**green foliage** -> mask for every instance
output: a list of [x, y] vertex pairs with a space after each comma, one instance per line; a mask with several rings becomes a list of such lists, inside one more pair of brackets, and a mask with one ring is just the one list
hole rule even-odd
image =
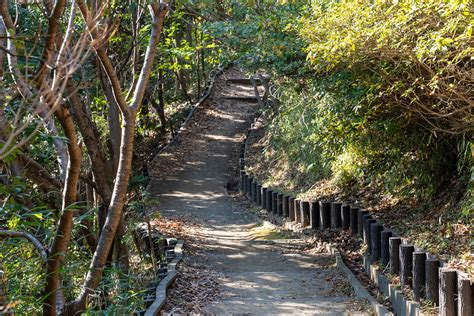
[[[301, 72], [298, 82], [288, 78], [280, 79], [279, 98], [282, 103], [278, 115], [274, 116], [268, 130], [273, 157], [284, 160], [312, 181], [330, 177], [339, 185], [349, 185], [353, 183], [383, 185], [386, 191], [396, 196], [415, 196], [427, 198], [434, 195], [453, 174], [465, 175], [471, 162], [470, 146], [474, 124], [468, 76], [472, 65], [473, 42], [472, 37], [473, 18], [470, 1], [419, 1], [391, 4], [380, 1], [371, 2], [349, 1], [313, 1], [311, 13], [302, 13], [308, 8], [301, 4], [291, 15], [300, 19], [291, 26], [297, 31], [293, 34], [305, 41], [308, 63], [313, 69], [312, 73]], [[280, 25], [280, 34], [288, 30]], [[299, 50], [293, 46], [293, 54]]]
[[[100, 287], [89, 302], [87, 314], [132, 314], [135, 310], [143, 310], [143, 294], [140, 289], [145, 288], [154, 276], [147, 258], [138, 254], [131, 236], [133, 226], [138, 220], [143, 221], [145, 202], [144, 193], [148, 178], [140, 174], [145, 168], [151, 149], [163, 145], [161, 131], [167, 132], [171, 122], [175, 131], [186, 115], [189, 107], [184, 106], [201, 95], [210, 71], [218, 65], [220, 52], [215, 40], [205, 28], [203, 18], [193, 13], [200, 5], [185, 1], [175, 1], [165, 21], [158, 49], [158, 53], [142, 108], [138, 116], [135, 165], [126, 200], [127, 208], [124, 221], [128, 229], [123, 239], [130, 251], [131, 261], [130, 275], [125, 275], [112, 263], [107, 266]], [[0, 165], [3, 174], [0, 189], [2, 204], [0, 212], [0, 225], [2, 229], [9, 229], [31, 233], [45, 246], [51, 246], [51, 239], [56, 233], [61, 203], [61, 186], [58, 191], [42, 192], [34, 178], [28, 179], [28, 174], [11, 166], [19, 155], [18, 149]], [[130, 87], [140, 71], [149, 38], [151, 22], [146, 3], [114, 1], [104, 4], [104, 23], [99, 19], [97, 23], [108, 39], [107, 53], [124, 89]], [[100, 198], [90, 192], [95, 180], [91, 175], [91, 159], [78, 128], [78, 136], [83, 152], [80, 184], [77, 189], [79, 202], [75, 204], [74, 226], [72, 240], [62, 267], [61, 274], [66, 300], [73, 300], [77, 295], [91, 260], [91, 252], [81, 229], [86, 227], [97, 241], [98, 235]], [[45, 266], [39, 261], [37, 252], [29, 243], [19, 239], [0, 239], [0, 261], [8, 281], [8, 302], [17, 302], [15, 313], [33, 315], [41, 314], [42, 294]], [[56, 121], [58, 135], [47, 132], [36, 112], [31, 115], [28, 102], [19, 97], [4, 93], [4, 120], [11, 125], [17, 119], [22, 123], [31, 120], [18, 139], [25, 139], [39, 125], [40, 129], [25, 147], [21, 148], [23, 154], [36, 163], [54, 178], [61, 182], [54, 143], [55, 137], [63, 138], [63, 127]], [[80, 70], [72, 75], [79, 99], [84, 102], [85, 109], [89, 114], [98, 133], [97, 142], [107, 161], [112, 159], [112, 147], [109, 114], [111, 104], [104, 92], [100, 78], [100, 66], [91, 48], [84, 56], [84, 62]], [[38, 68], [49, 24], [42, 5], [6, 2], [17, 24], [15, 43], [20, 72], [28, 79], [32, 79]], [[84, 19], [77, 7], [72, 42], [78, 41], [85, 28]], [[5, 59], [2, 66], [4, 87], [16, 92], [15, 85]], [[159, 129], [161, 122], [152, 99], [158, 103], [162, 83], [162, 103], [167, 125], [165, 129]], [[66, 10], [61, 19], [60, 28], [64, 31], [70, 10]], [[113, 187], [113, 170], [106, 170], [109, 183]], [[177, 81], [178, 74], [185, 79], [186, 89]], [[22, 177], [11, 175], [10, 170], [19, 171]], [[146, 215], [158, 218], [159, 213]], [[69, 102], [64, 102], [64, 106], [71, 108]], [[3, 130], [4, 136], [8, 136], [8, 130]], [[66, 94], [59, 98], [66, 101]], [[163, 75], [160, 79], [158, 69]], [[112, 169], [113, 165], [105, 164]]]
[[349, 140], [346, 136], [350, 136], [350, 132], [357, 129], [365, 117], [358, 112], [353, 110], [361, 96], [362, 92], [359, 88], [350, 86], [350, 79], [345, 73], [318, 80], [308, 80], [298, 86], [294, 86], [290, 83], [282, 85], [279, 92], [279, 97], [282, 102], [279, 115], [274, 117], [270, 126], [271, 146], [286, 157], [291, 165], [298, 166], [299, 170], [314, 174], [316, 180], [329, 175], [332, 161], [341, 153], [342, 149]]
[[224, 49], [221, 57], [224, 62], [239, 62], [248, 69], [254, 71], [260, 68], [286, 74], [295, 74], [304, 72], [305, 58], [303, 41], [297, 34], [297, 21], [301, 14], [305, 12], [305, 6], [308, 1], [274, 1], [242, 2], [232, 1], [229, 10], [233, 17], [226, 19], [207, 23], [206, 26], [215, 38], [220, 39]]
[[44, 280], [44, 266], [36, 251], [32, 245], [18, 239], [0, 240], [0, 257], [1, 267], [7, 278], [8, 283], [7, 292], [9, 299], [9, 303], [15, 306], [15, 312], [19, 315], [37, 315], [41, 314], [42, 293], [38, 289], [42, 288]]
[[[164, 26], [155, 69], [161, 70], [152, 74], [139, 120], [135, 164], [144, 165], [150, 149], [159, 145], [146, 143], [157, 134], [159, 121], [148, 100], [157, 99], [162, 84], [167, 122], [179, 126], [189, 110], [184, 104], [200, 95], [210, 70], [220, 63], [238, 62], [250, 71], [265, 69], [275, 73], [281, 105], [277, 113], [270, 113], [268, 156], [275, 162], [283, 162], [305, 177], [310, 186], [320, 179], [332, 178], [339, 186], [378, 184], [393, 196], [431, 198], [455, 175], [472, 176], [458, 218], [472, 220], [474, 174], [472, 133], [474, 126], [472, 98], [473, 28], [473, 4], [471, 0], [427, 1], [400, 1], [394, 4], [383, 1], [328, 0], [256, 1], [206, 1], [175, 1]], [[1, 206], [0, 221], [2, 228], [32, 233], [46, 246], [55, 233], [60, 205], [59, 192], [40, 192], [31, 181], [7, 174], [0, 185]], [[107, 52], [125, 88], [136, 78], [149, 36], [150, 19], [137, 2], [112, 1], [106, 8], [105, 17], [115, 23]], [[18, 239], [1, 239], [0, 244], [0, 261], [8, 279], [8, 301], [16, 304], [15, 313], [31, 315], [41, 313], [44, 266], [34, 248], [28, 243]], [[148, 257], [135, 253], [130, 233], [123, 239], [132, 250], [133, 262], [130, 275], [123, 275], [114, 263], [107, 266], [102, 283], [85, 314], [130, 314], [143, 307], [143, 289], [152, 276]], [[90, 201], [75, 204], [78, 210], [74, 223], [73, 239], [61, 272], [66, 299], [73, 299], [77, 294], [92, 256], [80, 228], [87, 219], [95, 237], [98, 229], [97, 206], [89, 196], [90, 162], [84, 145], [79, 197]], [[10, 12], [19, 19], [16, 42], [20, 72], [30, 76], [38, 66], [43, 43], [34, 39], [39, 34], [43, 39], [48, 25], [40, 5], [17, 5], [18, 12]], [[79, 95], [87, 105], [100, 135], [98, 141], [104, 149], [109, 145], [108, 101], [100, 87], [96, 61], [92, 56], [74, 76]], [[145, 194], [148, 178], [135, 166], [127, 198], [126, 226], [131, 232], [136, 224], [159, 214], [147, 214], [147, 206], [158, 203]], [[61, 133], [53, 136], [42, 128], [22, 150], [54, 177], [59, 176], [53, 137], [64, 137]], [[25, 105], [8, 95], [4, 118], [9, 122], [14, 120], [16, 111]], [[7, 173], [19, 152], [15, 151], [0, 168]], [[84, 28], [84, 20], [77, 14], [74, 40]], [[19, 138], [30, 134], [40, 119], [35, 117]], [[4, 85], [13, 85], [11, 75], [4, 75]], [[179, 81], [186, 78], [186, 89]], [[111, 158], [110, 152], [104, 150], [107, 159]]]
[[318, 74], [325, 74], [342, 69], [351, 71], [357, 78], [358, 82], [368, 88], [364, 105], [370, 108], [371, 115], [384, 116], [388, 115], [401, 116], [411, 124], [417, 124], [434, 133], [434, 136], [461, 135], [471, 138], [474, 122], [470, 80], [474, 50], [472, 0], [433, 1], [389, 2], [382, 1], [368, 2], [354, 1], [314, 2], [311, 16], [302, 19], [300, 33], [307, 43], [308, 59]]
[[407, 130], [400, 126], [400, 122], [392, 118], [382, 118], [375, 120], [368, 118], [367, 113], [360, 105], [367, 91], [350, 83], [354, 79], [346, 73], [337, 73], [330, 76], [306, 81], [303, 85], [281, 84], [279, 97], [282, 102], [278, 115], [274, 116], [267, 132], [270, 137], [270, 146], [275, 152], [276, 158], [284, 160], [300, 172], [305, 173], [312, 182], [331, 176], [340, 185], [349, 185], [355, 182], [362, 184], [375, 183], [384, 183], [387, 192], [400, 196], [431, 196], [443, 182], [443, 177], [451, 174], [455, 169], [456, 153], [447, 143], [429, 143], [428, 135], [417, 129]]

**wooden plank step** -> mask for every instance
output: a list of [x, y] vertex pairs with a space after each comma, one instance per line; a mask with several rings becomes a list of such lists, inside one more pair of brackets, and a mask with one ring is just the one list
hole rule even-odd
[[258, 103], [258, 101], [257, 97], [253, 96], [223, 96], [224, 99], [233, 100], [243, 101], [248, 102]]
[[[252, 81], [248, 78], [231, 78], [226, 80], [227, 82], [228, 83], [233, 84], [237, 84], [252, 85]], [[256, 82], [256, 84], [261, 85], [261, 83], [259, 79], [257, 79]]]
[[[243, 84], [252, 85], [252, 80], [249, 78], [230, 78], [226, 80], [228, 83], [235, 84]], [[260, 85], [262, 84], [259, 77], [255, 77], [253, 78], [258, 85]], [[271, 78], [268, 76], [264, 76], [264, 79], [268, 80]]]

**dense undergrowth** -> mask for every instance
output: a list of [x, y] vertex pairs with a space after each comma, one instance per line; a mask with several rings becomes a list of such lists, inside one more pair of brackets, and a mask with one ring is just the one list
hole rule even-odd
[[[474, 41], [472, 36], [473, 18], [472, 1], [418, 1], [397, 3], [346, 1], [290, 1], [276, 6], [261, 4], [260, 10], [248, 9], [241, 20], [243, 26], [233, 26], [232, 30], [249, 42], [249, 46], [233, 46], [233, 54], [241, 57], [241, 63], [253, 71], [260, 68], [273, 70], [280, 105], [278, 110], [267, 110], [265, 135], [259, 145], [261, 152], [252, 169], [266, 182], [302, 196], [317, 198], [338, 198], [376, 211], [384, 222], [422, 246], [472, 274], [472, 240], [470, 232], [473, 222], [473, 166], [472, 140], [474, 127], [473, 114], [472, 78]], [[259, 34], [257, 46], [254, 38], [246, 35], [249, 28]], [[286, 42], [284, 55], [280, 54], [280, 42]]]

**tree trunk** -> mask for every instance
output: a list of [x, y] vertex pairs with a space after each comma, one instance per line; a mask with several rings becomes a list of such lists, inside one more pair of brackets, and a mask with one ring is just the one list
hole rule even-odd
[[67, 90], [69, 97], [68, 99], [71, 106], [74, 119], [78, 126], [86, 146], [97, 191], [105, 203], [108, 204], [111, 198], [112, 193], [108, 182], [108, 178], [111, 173], [109, 168], [107, 168], [105, 156], [100, 145], [101, 144], [98, 129], [84, 105], [77, 94], [73, 83], [72, 82], [68, 84]]
[[[188, 88], [186, 71], [184, 68], [185, 64], [184, 60], [179, 54], [176, 58], [176, 62], [178, 65], [178, 70], [176, 71], [177, 81], [176, 90], [176, 94], [178, 94], [178, 88], [180, 88], [183, 94], [188, 98]], [[178, 29], [175, 34], [175, 47], [178, 48], [181, 46], [182, 38], [182, 32]]]
[[119, 107], [113, 93], [112, 88], [110, 84], [107, 80], [106, 75], [98, 60], [96, 67], [99, 74], [99, 78], [107, 100], [109, 106], [108, 108], [107, 119], [109, 130], [110, 151], [110, 155], [112, 162], [112, 167], [114, 176], [118, 168], [119, 154], [120, 148], [121, 132], [119, 111]]
[[122, 138], [120, 152], [120, 159], [114, 188], [111, 202], [107, 213], [107, 217], [103, 226], [92, 261], [83, 286], [78, 298], [73, 304], [69, 305], [65, 311], [65, 315], [74, 315], [84, 310], [87, 298], [91, 291], [99, 285], [103, 272], [103, 268], [107, 260], [109, 252], [122, 216], [122, 212], [128, 187], [128, 183], [131, 172], [135, 127], [135, 115], [128, 116], [130, 117], [125, 116], [122, 128]]
[[70, 207], [77, 201], [77, 185], [79, 180], [82, 152], [78, 144], [78, 139], [73, 121], [69, 112], [66, 108], [62, 107], [55, 113], [61, 125], [68, 140], [68, 166], [66, 174], [63, 196], [62, 214], [60, 218], [56, 233], [54, 238], [52, 244], [48, 258], [46, 276], [46, 284], [44, 293], [46, 298], [43, 307], [43, 315], [56, 315], [57, 303], [62, 304], [63, 302], [56, 302], [56, 296], [60, 290], [60, 267], [64, 259], [71, 238], [74, 210]]
[[92, 254], [95, 252], [96, 246], [96, 240], [93, 234], [91, 222], [87, 219], [83, 219], [81, 222], [81, 227], [80, 229], [83, 236]]
[[46, 117], [45, 115], [41, 115], [44, 121], [44, 125], [53, 138], [53, 143], [56, 151], [58, 164], [60, 175], [61, 180], [64, 181], [66, 174], [68, 159], [68, 155], [67, 148], [63, 141], [59, 136], [55, 123], [52, 117]]
[[[136, 115], [142, 103], [152, 69], [163, 24], [164, 19], [168, 11], [168, 4], [154, 1], [148, 5], [152, 19], [151, 34], [141, 71], [136, 83], [130, 103], [127, 103], [123, 93], [120, 81], [106, 51], [99, 45], [95, 48], [96, 54], [100, 61], [112, 89], [114, 98], [117, 102], [122, 114], [121, 142], [118, 168], [115, 179], [111, 200], [109, 205], [106, 219], [104, 224], [88, 271], [80, 293], [75, 301], [67, 305], [63, 312], [67, 315], [77, 315], [84, 311], [89, 294], [96, 289], [101, 280], [105, 264], [115, 236], [122, 217], [132, 165]], [[99, 36], [95, 27], [96, 23], [90, 15], [89, 9], [83, 0], [76, 1], [93, 39], [98, 39]]]
[[166, 117], [164, 110], [165, 109], [164, 94], [164, 78], [162, 69], [158, 70], [157, 94], [158, 92], [158, 105], [154, 99], [151, 99], [152, 104], [155, 109], [157, 111], [160, 121], [161, 125], [160, 130], [163, 137], [166, 133], [166, 126], [167, 122]]

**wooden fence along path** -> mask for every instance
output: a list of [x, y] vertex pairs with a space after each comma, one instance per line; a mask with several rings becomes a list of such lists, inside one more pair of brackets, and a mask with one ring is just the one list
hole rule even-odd
[[[251, 129], [249, 129], [242, 144], [240, 154], [240, 190], [254, 203], [266, 210], [270, 214], [295, 223], [300, 229], [317, 230], [333, 229], [338, 230], [348, 230], [353, 235], [361, 239], [367, 248], [364, 263], [368, 274], [384, 294], [390, 298], [396, 314], [401, 315], [413, 315], [422, 314], [418, 304], [403, 297], [403, 292], [392, 285], [379, 269], [373, 264], [378, 263], [389, 269], [390, 274], [399, 276], [402, 287], [412, 290], [414, 299], [418, 301], [422, 298], [427, 299], [437, 306], [440, 315], [453, 316], [474, 316], [474, 285], [465, 274], [459, 271], [445, 267], [444, 263], [428, 252], [417, 248], [378, 221], [374, 215], [365, 210], [336, 201], [307, 201], [298, 199], [291, 195], [280, 192], [276, 189], [262, 186], [256, 178], [246, 172], [245, 163], [245, 156], [246, 142]], [[262, 98], [258, 96], [259, 102], [277, 103], [276, 98], [267, 100], [268, 93]], [[259, 79], [264, 82], [265, 90], [268, 91], [268, 83], [260, 77]]]
[[[318, 201], [304, 201], [287, 194], [282, 193], [275, 189], [262, 186], [255, 178], [250, 175], [242, 167], [241, 172], [241, 191], [247, 195], [249, 199], [269, 212], [300, 224], [302, 229], [306, 228], [315, 230], [334, 229], [349, 230], [353, 235], [357, 235], [367, 247], [366, 259], [372, 264], [378, 262], [389, 268], [390, 273], [400, 277], [401, 286], [411, 288], [415, 299], [425, 298], [439, 306], [439, 315], [446, 315], [473, 316], [473, 301], [474, 285], [462, 272], [452, 269], [443, 267], [445, 264], [429, 253], [406, 242], [404, 238], [396, 236], [393, 231], [379, 223], [368, 211], [338, 202]], [[244, 158], [241, 158], [241, 166], [243, 166]]]

